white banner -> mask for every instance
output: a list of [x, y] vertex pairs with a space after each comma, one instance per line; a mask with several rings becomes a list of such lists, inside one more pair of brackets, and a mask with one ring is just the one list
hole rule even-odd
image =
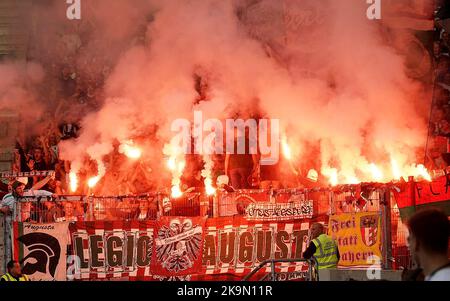
[[47, 176], [55, 174], [55, 171], [51, 170], [46, 170], [48, 171], [42, 171], [22, 172], [1, 172], [0, 174], [0, 178], [12, 178], [23, 177], [42, 176]]
[[300, 219], [311, 218], [313, 214], [313, 201], [304, 201], [302, 202], [280, 203], [276, 204], [268, 203], [252, 203], [248, 205], [245, 211], [245, 216], [247, 220], [260, 221], [280, 221]]
[[39, 224], [15, 222], [13, 234], [13, 258], [21, 263], [22, 267], [22, 273], [27, 274], [32, 281], [66, 281], [66, 265], [67, 247], [69, 240], [69, 235], [68, 223], [64, 222], [51, 224]]

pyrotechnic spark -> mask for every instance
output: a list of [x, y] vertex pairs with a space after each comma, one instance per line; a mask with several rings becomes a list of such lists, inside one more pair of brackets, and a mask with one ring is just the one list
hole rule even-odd
[[[201, 175], [204, 179], [204, 181], [205, 191], [208, 196], [214, 195], [216, 191], [216, 190], [213, 186], [212, 173], [214, 165], [214, 162], [211, 155], [209, 154], [212, 154], [214, 150], [213, 144], [209, 144], [211, 145], [205, 146], [203, 157], [204, 167], [203, 165], [203, 170], [201, 171]], [[215, 139], [215, 134], [214, 137]]]
[[348, 176], [346, 179], [346, 184], [359, 184], [361, 181], [355, 176]]
[[179, 186], [173, 186], [171, 190], [171, 194], [172, 198], [178, 198], [182, 196], [183, 194]]
[[338, 184], [338, 173], [336, 168], [333, 168], [327, 167], [322, 169], [322, 174], [327, 177], [328, 177], [329, 181], [329, 183], [333, 186], [339, 185]]
[[91, 188], [95, 187], [98, 182], [100, 179], [100, 177], [98, 176], [94, 176], [96, 177], [91, 177], [88, 181], [88, 187]]
[[291, 160], [292, 158], [292, 154], [291, 149], [288, 143], [286, 138], [284, 137], [282, 140], [282, 149], [284, 157], [288, 160]]
[[185, 167], [186, 163], [184, 160], [184, 158], [182, 161], [178, 163], [178, 167], [177, 171], [180, 173], [182, 173]]
[[138, 159], [141, 157], [142, 153], [141, 149], [133, 145], [135, 144], [131, 140], [121, 144], [119, 148], [119, 152], [125, 154], [128, 158], [133, 159]]
[[373, 163], [372, 162], [369, 166], [372, 176], [375, 181], [381, 181], [383, 178], [383, 173], [379, 167]]
[[420, 164], [417, 166], [417, 170], [418, 176], [420, 176], [427, 181], [431, 182], [432, 180], [431, 176], [430, 175], [424, 165]]
[[393, 177], [396, 181], [397, 180], [401, 178], [401, 173], [400, 168], [397, 161], [393, 158], [391, 158], [391, 165]]
[[180, 187], [181, 179], [182, 174], [186, 164], [184, 155], [181, 147], [171, 143], [169, 144], [165, 144], [163, 149], [163, 153], [168, 156], [167, 163], [167, 168], [171, 171], [172, 177], [172, 197], [177, 198], [181, 196], [182, 194]]
[[77, 189], [78, 185], [78, 181], [77, 176], [75, 172], [71, 171], [69, 174], [70, 184], [70, 188], [71, 192], [75, 192]]
[[216, 193], [216, 189], [212, 186], [212, 180], [210, 179], [205, 179], [205, 190], [207, 195], [210, 196], [215, 194]]
[[137, 159], [141, 157], [142, 153], [140, 149], [136, 147], [134, 147], [126, 146], [125, 153], [125, 155], [129, 158], [133, 159]]
[[170, 158], [167, 161], [167, 167], [170, 169], [168, 170], [174, 171], [176, 168], [176, 162], [174, 157]]

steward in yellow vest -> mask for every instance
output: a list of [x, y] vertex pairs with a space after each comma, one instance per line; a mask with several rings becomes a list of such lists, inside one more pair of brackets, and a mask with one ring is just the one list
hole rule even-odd
[[30, 280], [27, 275], [23, 274], [22, 273], [20, 264], [16, 261], [9, 261], [7, 265], [8, 273], [4, 274], [0, 279], [0, 281], [30, 281]]
[[336, 243], [331, 237], [324, 233], [324, 228], [322, 224], [318, 223], [314, 223], [311, 227], [310, 231], [311, 233], [311, 240], [310, 244], [303, 254], [304, 259], [310, 259], [312, 256], [316, 261], [319, 269], [331, 269], [336, 268], [339, 261], [340, 257], [339, 251]]

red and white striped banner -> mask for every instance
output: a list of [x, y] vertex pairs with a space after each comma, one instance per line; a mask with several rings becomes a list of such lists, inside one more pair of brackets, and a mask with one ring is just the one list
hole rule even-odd
[[[207, 219], [203, 227], [199, 221], [184, 217], [168, 217], [170, 221], [159, 226], [154, 221], [78, 222], [70, 225], [73, 254], [79, 259], [80, 269], [75, 279], [86, 280], [97, 280], [115, 278], [134, 280], [239, 280], [249, 273], [263, 261], [269, 259], [299, 259], [307, 246], [310, 220], [304, 220], [296, 222], [260, 222], [248, 221], [243, 217], [228, 217]], [[277, 263], [276, 271], [280, 280], [304, 279], [308, 267], [303, 263]], [[162, 238], [166, 234], [160, 231], [165, 224], [170, 231], [176, 231], [175, 227], [188, 227], [187, 231], [192, 231], [173, 242]], [[173, 255], [170, 259], [166, 258], [158, 259], [156, 251], [164, 241], [174, 245], [165, 253]], [[183, 258], [191, 251], [202, 256], [199, 267], [194, 266], [195, 257]], [[165, 261], [172, 270], [161, 273], [161, 267], [155, 270], [155, 265], [163, 266]], [[192, 265], [184, 272], [180, 272], [180, 262], [189, 264], [190, 260]], [[270, 266], [261, 270], [255, 278], [271, 271]], [[201, 238], [201, 244], [196, 248], [192, 244], [193, 239]], [[202, 226], [202, 231], [192, 230]], [[198, 233], [204, 233], [198, 237]]]

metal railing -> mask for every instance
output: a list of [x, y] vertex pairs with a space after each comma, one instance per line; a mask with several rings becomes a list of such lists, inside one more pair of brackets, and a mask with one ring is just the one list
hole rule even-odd
[[259, 281], [277, 281], [276, 263], [295, 263], [304, 262], [308, 264], [308, 269], [306, 274], [305, 281], [318, 281], [318, 272], [316, 268], [316, 262], [311, 260], [305, 259], [269, 259], [263, 261], [256, 267], [247, 275], [241, 281], [249, 281], [251, 277], [258, 273], [261, 269], [265, 267], [269, 264], [271, 268], [270, 273], [264, 275]]
[[41, 197], [26, 197], [22, 198], [16, 203], [13, 217], [14, 221], [24, 222], [49, 223], [68, 221], [72, 222], [79, 221], [120, 220], [153, 220], [157, 218], [158, 212], [158, 197], [155, 195], [144, 195], [146, 196], [120, 197], [95, 197], [77, 196]]

